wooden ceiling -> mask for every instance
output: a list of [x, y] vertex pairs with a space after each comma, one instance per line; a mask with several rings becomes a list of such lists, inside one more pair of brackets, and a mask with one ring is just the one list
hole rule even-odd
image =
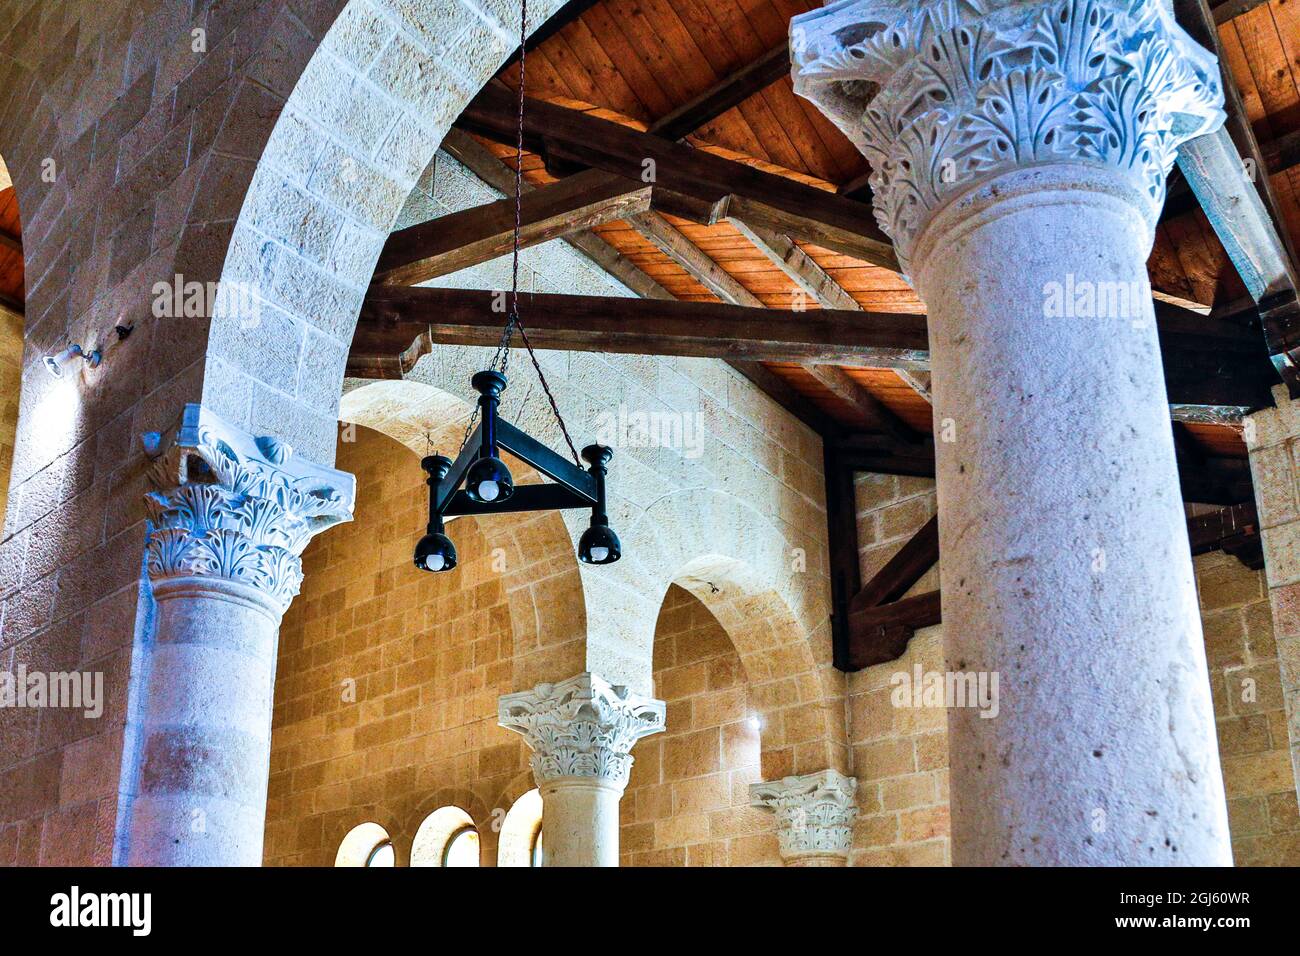
[[15, 189], [10, 186], [0, 191], [0, 303], [17, 312], [22, 312], [25, 298], [24, 271], [21, 238], [21, 226]]
[[[570, 4], [543, 27], [527, 56], [527, 87], [532, 97], [640, 129], [650, 128], [785, 42], [790, 18], [820, 4], [795, 0], [602, 0]], [[1300, 2], [1275, 0], [1270, 3], [1220, 3], [1216, 12], [1225, 59], [1241, 91], [1247, 115], [1266, 157], [1283, 220], [1294, 242], [1300, 241], [1300, 143]], [[684, 137], [693, 147], [829, 190], [848, 192], [860, 188], [868, 165], [848, 140], [809, 103], [794, 94], [788, 73]], [[598, 225], [593, 231], [674, 297], [689, 301], [729, 301], [784, 310], [819, 307], [769, 258], [726, 220], [706, 226], [665, 214], [664, 218], [723, 272], [733, 291], [720, 295], [627, 221]], [[1250, 300], [1206, 216], [1174, 172], [1168, 205], [1149, 264], [1153, 286], [1163, 298], [1226, 314], [1238, 313]], [[805, 242], [797, 245], [864, 310], [922, 313], [922, 304], [897, 273]], [[843, 373], [913, 430], [929, 433], [931, 413], [923, 377], [907, 380], [891, 370], [852, 368]], [[768, 368], [827, 415], [849, 428], [861, 426], [861, 411], [845, 394], [794, 363], [766, 363]], [[1244, 447], [1231, 428], [1191, 422], [1184, 429], [1188, 449], [1206, 455], [1244, 456]], [[529, 154], [524, 162], [527, 181], [539, 185], [556, 180], [537, 156]], [[514, 162], [510, 147], [483, 139], [483, 143], [508, 165]], [[503, 68], [499, 78], [512, 89], [518, 84], [518, 64]]]

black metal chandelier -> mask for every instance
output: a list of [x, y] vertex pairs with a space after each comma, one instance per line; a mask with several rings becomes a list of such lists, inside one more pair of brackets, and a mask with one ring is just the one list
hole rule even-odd
[[[584, 470], [518, 313], [518, 283], [521, 225], [527, 5], [525, 0], [521, 4], [519, 105], [519, 130], [516, 158], [512, 299], [502, 336], [490, 367], [473, 375], [471, 383], [480, 396], [455, 462], [443, 455], [430, 455], [421, 460], [429, 489], [429, 520], [425, 536], [418, 542], [414, 555], [415, 567], [428, 572], [447, 572], [457, 567], [457, 552], [445, 530], [444, 517], [591, 507], [591, 523], [579, 541], [578, 558], [588, 564], [610, 564], [621, 558], [621, 543], [609, 523], [606, 505], [605, 479], [613, 451], [597, 443], [584, 448], [581, 457], [589, 466]], [[499, 416], [500, 396], [507, 386], [506, 372], [512, 336], [519, 332], [573, 458], [572, 463]], [[511, 473], [499, 454], [503, 449], [538, 470], [553, 482], [515, 487]]]

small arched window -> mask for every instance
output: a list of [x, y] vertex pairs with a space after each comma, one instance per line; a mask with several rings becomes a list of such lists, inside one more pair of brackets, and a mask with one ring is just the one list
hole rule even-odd
[[396, 853], [388, 832], [379, 824], [372, 822], [366, 822], [352, 829], [343, 839], [336, 855], [335, 867], [396, 867]]
[[480, 863], [480, 841], [478, 831], [471, 825], [457, 830], [449, 839], [443, 852], [442, 861], [442, 867], [478, 867]]
[[519, 867], [542, 866], [543, 857], [542, 816], [543, 803], [539, 790], [532, 789], [519, 797], [508, 811], [503, 821], [500, 833], [498, 855], [498, 867]]
[[418, 829], [411, 848], [411, 867], [480, 866], [480, 841], [478, 832], [469, 814], [457, 806], [445, 806], [428, 815]]

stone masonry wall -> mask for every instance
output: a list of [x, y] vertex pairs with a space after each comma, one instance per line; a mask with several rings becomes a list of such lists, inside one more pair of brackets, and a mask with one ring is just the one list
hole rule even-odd
[[[850, 674], [847, 710], [860, 813], [855, 829], [851, 866], [929, 866], [950, 864], [948, 812], [948, 744], [945, 713], [942, 709], [893, 707], [890, 678], [901, 671], [911, 674], [918, 663], [923, 672], [944, 670], [942, 626], [925, 629], [913, 637], [902, 659]], [[868, 580], [935, 512], [934, 482], [928, 479], [860, 473], [856, 477], [859, 546], [863, 581]], [[939, 587], [937, 567], [926, 573], [908, 595], [923, 593]]]
[[17, 424], [23, 348], [23, 321], [21, 316], [0, 306], [0, 529], [2, 529], [7, 508], [9, 481], [13, 458]]
[[761, 780], [760, 728], [754, 726], [750, 691], [739, 655], [724, 629], [699, 599], [675, 585], [667, 593], [657, 624], [654, 649], [656, 693], [667, 703], [666, 731], [638, 742], [631, 778], [621, 805], [620, 853], [623, 866], [740, 866], [781, 864], [772, 815], [749, 806], [748, 784]]

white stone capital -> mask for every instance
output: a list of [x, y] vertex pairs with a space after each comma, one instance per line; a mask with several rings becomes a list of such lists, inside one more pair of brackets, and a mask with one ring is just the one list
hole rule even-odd
[[612, 686], [595, 674], [583, 673], [562, 682], [538, 684], [533, 690], [504, 695], [499, 700], [499, 725], [522, 735], [533, 752], [530, 762], [539, 787], [562, 780], [583, 779], [613, 787], [621, 792], [626, 786], [632, 763], [631, 749], [638, 739], [664, 730], [666, 704], [662, 701], [636, 695], [623, 686]]
[[952, 200], [1007, 172], [1046, 164], [1081, 163], [1119, 176], [1139, 199], [1152, 228], [1164, 198], [1165, 180], [1181, 142], [1211, 130], [1223, 122], [1222, 95], [1216, 58], [1179, 28], [1166, 0], [842, 0], [792, 19], [791, 47], [795, 88], [838, 125], [871, 162], [874, 211], [882, 229], [893, 238], [905, 270], [917, 239], [935, 212]]
[[146, 502], [152, 523], [145, 562], [155, 595], [209, 589], [264, 605], [273, 614], [282, 614], [299, 590], [302, 578], [300, 556], [313, 535], [339, 522], [351, 520], [355, 494], [354, 476], [295, 456], [289, 445], [269, 436], [254, 437], [197, 404], [187, 405], [180, 421], [168, 434], [150, 433], [143, 437], [146, 452], [153, 460]]
[[781, 855], [786, 862], [796, 862], [809, 857], [834, 857], [846, 861], [852, 844], [852, 831], [858, 812], [855, 800], [857, 781], [832, 769], [800, 776], [791, 776], [775, 781], [750, 784], [751, 805], [775, 812]]

